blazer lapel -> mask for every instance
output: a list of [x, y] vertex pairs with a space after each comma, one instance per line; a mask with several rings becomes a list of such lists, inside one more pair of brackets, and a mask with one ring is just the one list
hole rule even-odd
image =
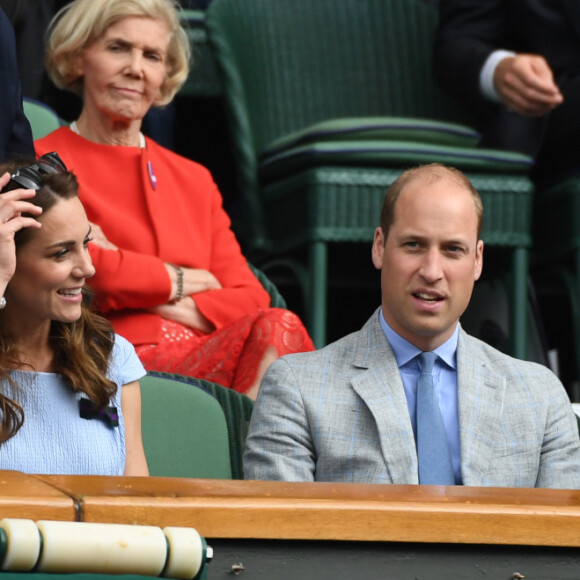
[[465, 332], [461, 330], [458, 345], [457, 357], [458, 365], [458, 388], [459, 422], [462, 475], [464, 485], [478, 486], [483, 484], [489, 472], [489, 466], [494, 457], [493, 434], [498, 433], [506, 386], [506, 380], [492, 373], [492, 370], [483, 363], [479, 348]]
[[378, 429], [384, 461], [393, 484], [418, 484], [417, 458], [414, 438], [405, 394], [394, 354], [380, 326], [377, 311], [362, 330], [353, 361], [360, 371], [352, 380], [352, 387], [369, 409]]

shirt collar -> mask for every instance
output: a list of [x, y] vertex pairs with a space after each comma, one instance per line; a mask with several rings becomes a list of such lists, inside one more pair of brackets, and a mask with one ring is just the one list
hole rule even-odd
[[[394, 352], [398, 367], [400, 368], [416, 357], [422, 351], [394, 331], [388, 324], [385, 319], [381, 308], [379, 314], [379, 320], [383, 331]], [[451, 368], [456, 370], [456, 354], [460, 324], [458, 323], [451, 337], [445, 342], [433, 351]]]

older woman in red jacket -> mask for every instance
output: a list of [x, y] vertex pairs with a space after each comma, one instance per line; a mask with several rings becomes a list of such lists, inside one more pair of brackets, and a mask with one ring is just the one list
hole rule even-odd
[[132, 341], [146, 368], [181, 373], [218, 382], [255, 397], [261, 376], [271, 361], [280, 355], [313, 349], [312, 342], [297, 316], [289, 311], [269, 308], [269, 296], [250, 270], [234, 236], [219, 193], [207, 169], [164, 148], [141, 134], [142, 120], [150, 107], [168, 104], [188, 75], [188, 42], [171, 0], [76, 0], [58, 13], [51, 27], [47, 55], [47, 70], [57, 86], [81, 92], [84, 107], [77, 121], [35, 142], [38, 155], [55, 150], [80, 180], [80, 196], [90, 220], [100, 227], [90, 250], [97, 272], [91, 284], [96, 292], [98, 309], [111, 320], [117, 332]]

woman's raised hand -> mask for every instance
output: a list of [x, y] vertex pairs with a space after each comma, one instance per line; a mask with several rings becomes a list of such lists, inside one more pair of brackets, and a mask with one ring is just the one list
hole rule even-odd
[[[15, 233], [21, 229], [27, 227], [40, 228], [42, 224], [33, 217], [23, 216], [24, 212], [36, 217], [42, 213], [42, 209], [26, 200], [35, 197], [35, 191], [30, 189], [17, 189], [0, 194], [0, 286], [1, 290], [0, 295], [4, 293], [5, 287], [14, 274], [16, 266], [16, 257], [14, 239]], [[0, 190], [10, 182], [10, 174], [6, 173], [0, 177]]]

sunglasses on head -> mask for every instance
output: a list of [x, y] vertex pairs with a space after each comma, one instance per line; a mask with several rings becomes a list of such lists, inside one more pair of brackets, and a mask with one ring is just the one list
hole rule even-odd
[[39, 190], [44, 184], [43, 175], [52, 174], [67, 173], [67, 167], [55, 151], [41, 156], [33, 165], [22, 167], [11, 174], [11, 180], [7, 187], [12, 186], [9, 188], [21, 187], [27, 189]]

